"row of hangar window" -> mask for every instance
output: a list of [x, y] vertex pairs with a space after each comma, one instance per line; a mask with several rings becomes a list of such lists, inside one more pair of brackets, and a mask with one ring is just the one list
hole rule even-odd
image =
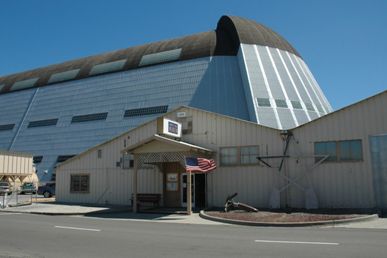
[[[163, 106], [155, 106], [143, 108], [139, 108], [126, 110], [124, 114], [124, 118], [149, 115], [157, 114], [166, 113], [168, 109], [168, 105]], [[107, 118], [108, 112], [104, 112], [102, 113], [98, 113], [82, 115], [74, 116], [72, 118], [71, 123], [78, 123], [95, 121], [106, 120]], [[57, 124], [58, 118], [53, 119], [49, 119], [33, 121], [30, 121], [27, 127], [29, 128], [49, 126], [53, 126]], [[16, 124], [4, 124], [0, 126], [0, 131], [6, 131], [13, 130]]]
[[[257, 98], [257, 101], [258, 107], [272, 107], [272, 105], [269, 98]], [[284, 99], [275, 99], [275, 104], [277, 108], [288, 108], [288, 104], [286, 100]], [[297, 100], [290, 100], [290, 103], [293, 109], [303, 109], [301, 102]], [[316, 111], [311, 103], [309, 103], [305, 102], [305, 106], [307, 110], [312, 111]], [[318, 104], [315, 105], [320, 113], [324, 113], [322, 107]]]
[[[182, 48], [170, 50], [151, 54], [143, 55], [139, 63], [138, 62], [138, 67], [142, 67], [157, 64], [169, 62], [179, 60], [181, 54]], [[114, 61], [96, 64], [91, 68], [88, 74], [90, 76], [98, 75], [108, 73], [122, 71], [127, 63], [127, 59], [123, 59]], [[48, 80], [47, 84], [57, 83], [75, 79], [80, 72], [81, 68], [79, 68], [52, 74]], [[39, 78], [32, 78], [24, 80], [18, 81], [12, 84], [11, 91], [26, 89], [33, 87]], [[5, 84], [0, 84], [0, 92], [5, 86]]]

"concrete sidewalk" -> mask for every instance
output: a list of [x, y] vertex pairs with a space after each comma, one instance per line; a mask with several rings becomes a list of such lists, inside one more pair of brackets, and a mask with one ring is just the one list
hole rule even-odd
[[29, 205], [10, 207], [4, 209], [0, 209], [0, 212], [26, 213], [34, 214], [51, 215], [83, 215], [93, 213], [98, 213], [121, 212], [130, 210], [126, 207], [105, 207], [91, 206], [66, 204], [52, 203], [33, 203]]
[[129, 207], [115, 206], [111, 207], [101, 206], [103, 207], [80, 205], [67, 204], [53, 203], [33, 203], [30, 205], [11, 207], [0, 209], [0, 212], [15, 213], [40, 214], [41, 215], [78, 215], [90, 219], [115, 220], [148, 221], [152, 221], [168, 223], [193, 224], [216, 225], [225, 225], [225, 224], [204, 219], [200, 217], [198, 213], [193, 213], [192, 215], [180, 214], [169, 214], [147, 213], [133, 213]]

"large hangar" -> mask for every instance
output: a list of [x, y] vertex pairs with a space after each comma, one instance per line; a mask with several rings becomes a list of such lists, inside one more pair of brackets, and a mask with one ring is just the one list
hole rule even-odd
[[253, 122], [276, 129], [290, 129], [320, 117], [332, 111], [331, 106], [299, 53], [282, 37], [268, 28], [251, 20], [230, 16], [222, 16], [219, 21], [215, 30], [166, 41], [157, 42], [49, 66], [0, 78], [0, 149], [33, 153], [41, 181], [53, 180], [52, 172], [56, 164], [114, 136], [137, 126], [181, 105], [189, 106]]

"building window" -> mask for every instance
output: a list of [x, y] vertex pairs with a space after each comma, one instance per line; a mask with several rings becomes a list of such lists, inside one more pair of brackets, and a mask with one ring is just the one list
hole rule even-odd
[[220, 165], [225, 166], [246, 165], [253, 165], [258, 164], [258, 162], [257, 158], [259, 155], [259, 146], [244, 146], [240, 147], [225, 147], [220, 149]]
[[168, 109], [168, 106], [166, 105], [164, 106], [157, 106], [142, 108], [130, 109], [125, 111], [124, 116], [125, 117], [129, 117], [142, 116], [156, 114], [166, 113]]
[[28, 127], [29, 128], [35, 127], [52, 126], [57, 124], [58, 120], [59, 119], [45, 119], [47, 120], [43, 120], [33, 121], [29, 122]]
[[70, 192], [73, 193], [88, 193], [89, 191], [90, 181], [90, 177], [89, 175], [81, 174], [79, 175], [71, 175], [70, 178]]
[[362, 144], [361, 140], [346, 140], [344, 141], [338, 141], [316, 142], [314, 143], [315, 155], [320, 157], [315, 157], [315, 163], [323, 159], [323, 156], [328, 155], [328, 156], [324, 162], [355, 161], [362, 161]]
[[15, 125], [16, 124], [2, 124], [4, 125], [0, 125], [0, 131], [4, 131], [13, 130], [13, 129]]
[[341, 161], [358, 161], [362, 160], [362, 145], [361, 140], [348, 140], [346, 141], [340, 141], [339, 144], [339, 157]]
[[76, 123], [85, 122], [101, 120], [106, 120], [108, 113], [106, 112], [104, 113], [99, 113], [83, 115], [76, 116], [72, 117], [71, 123]]
[[249, 146], [245, 147], [241, 147], [240, 150], [240, 160], [241, 164], [245, 165], [252, 164], [258, 164], [258, 161], [257, 156], [259, 156], [259, 146]]
[[269, 98], [257, 98], [257, 102], [259, 107], [271, 107], [270, 101]]
[[275, 100], [276, 104], [277, 107], [286, 108], [288, 107], [286, 101], [287, 100], [281, 99], [277, 99]]
[[310, 103], [305, 103], [307, 110], [311, 111], [315, 111], [315, 110], [312, 104]]
[[291, 103], [294, 109], [302, 109], [302, 106], [300, 102], [298, 101], [296, 101], [292, 100]]
[[227, 166], [232, 165], [238, 165], [238, 148], [236, 147], [229, 147], [225, 148], [221, 148], [220, 151], [220, 164], [223, 165]]
[[102, 151], [100, 148], [97, 152], [97, 156], [99, 160], [100, 159], [102, 158]]
[[57, 163], [60, 163], [65, 161], [75, 156], [76, 155], [61, 155], [57, 157]]
[[34, 164], [38, 164], [42, 162], [43, 156], [34, 156], [33, 158], [33, 162]]
[[149, 65], [163, 63], [178, 60], [180, 57], [182, 50], [181, 48], [177, 49], [176, 49], [149, 54], [142, 56], [142, 57], [138, 66], [145, 66]]

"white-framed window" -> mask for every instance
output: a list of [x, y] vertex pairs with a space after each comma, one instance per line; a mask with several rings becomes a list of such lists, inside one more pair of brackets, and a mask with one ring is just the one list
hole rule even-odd
[[259, 155], [259, 146], [248, 146], [244, 147], [240, 147], [240, 160], [241, 164], [245, 165], [258, 164], [258, 160], [257, 158]]
[[336, 162], [359, 161], [363, 161], [362, 146], [362, 142], [359, 138], [355, 140], [332, 141], [318, 142], [314, 143], [314, 154], [322, 157], [315, 157], [315, 162], [320, 161], [323, 157], [321, 156], [329, 155], [324, 162]]
[[220, 154], [220, 165], [223, 166], [250, 165], [258, 165], [258, 161], [257, 158], [259, 155], [259, 148], [258, 144], [253, 146], [249, 146], [227, 147], [222, 147], [219, 152]]

